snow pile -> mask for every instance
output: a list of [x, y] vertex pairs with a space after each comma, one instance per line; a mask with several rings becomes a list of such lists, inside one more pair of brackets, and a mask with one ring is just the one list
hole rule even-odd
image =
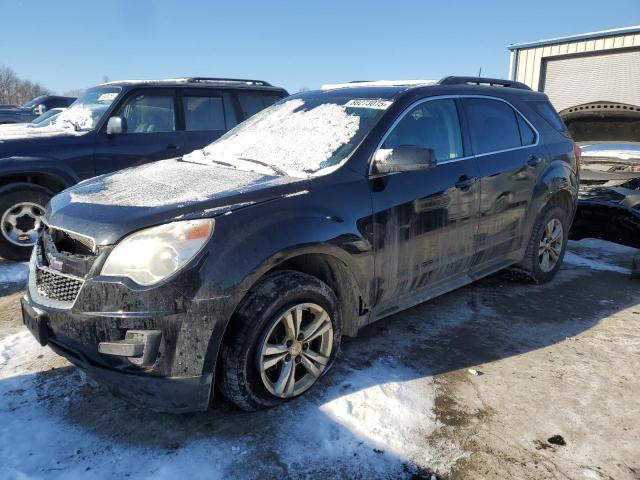
[[275, 166], [293, 176], [307, 176], [327, 167], [337, 167], [328, 163], [339, 148], [347, 144], [357, 133], [360, 126], [360, 117], [348, 114], [345, 106], [328, 103], [304, 110], [305, 102], [300, 99], [288, 101], [269, 110], [263, 115], [258, 115], [238, 128], [236, 134], [226, 135], [203, 150], [185, 156], [185, 160], [200, 163], [212, 161], [233, 163], [243, 159], [253, 159]]

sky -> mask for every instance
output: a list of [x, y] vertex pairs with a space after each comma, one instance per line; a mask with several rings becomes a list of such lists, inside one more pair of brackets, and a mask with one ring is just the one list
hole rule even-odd
[[106, 2], [54, 0], [0, 0], [2, 31], [0, 38], [0, 64], [11, 68], [22, 78], [38, 82], [56, 93], [93, 86], [104, 80], [170, 78], [189, 76], [235, 77], [261, 79], [295, 92], [303, 88], [317, 89], [321, 84], [357, 80], [392, 79], [437, 79], [451, 74], [477, 75], [481, 67], [483, 76], [507, 78], [508, 72], [508, 44], [640, 24], [640, 0], [541, 0], [521, 2], [513, 0], [430, 0], [356, 1], [343, 0], [303, 1], [226, 1], [114, 0]]

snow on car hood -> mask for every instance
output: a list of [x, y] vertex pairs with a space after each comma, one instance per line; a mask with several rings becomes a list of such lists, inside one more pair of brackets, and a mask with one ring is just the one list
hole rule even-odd
[[[358, 132], [361, 120], [358, 116], [347, 113], [346, 106], [329, 103], [322, 104], [305, 110], [305, 102], [302, 98], [288, 101], [259, 113], [209, 146], [185, 156], [185, 160], [196, 163], [227, 162], [236, 164], [243, 159], [253, 159], [272, 165], [292, 176], [306, 177], [319, 173], [325, 174], [341, 165], [326, 165], [327, 161], [343, 146], [350, 142]], [[263, 173], [274, 173], [269, 167], [256, 164], [250, 166], [245, 163], [243, 167]]]
[[49, 205], [49, 223], [53, 225], [93, 237], [99, 245], [111, 244], [131, 231], [151, 225], [184, 218], [189, 215], [215, 216], [242, 207], [292, 195], [305, 190], [308, 181], [290, 177], [265, 175], [259, 173], [181, 161], [180, 159], [170, 159], [123, 170], [84, 181], [54, 197]]

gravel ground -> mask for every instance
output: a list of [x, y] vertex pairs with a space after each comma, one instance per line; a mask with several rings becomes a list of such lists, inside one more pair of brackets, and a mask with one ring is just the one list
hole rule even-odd
[[179, 475], [197, 478], [433, 478], [448, 479], [513, 478], [640, 479], [640, 304], [640, 281], [627, 278], [633, 251], [604, 241], [571, 242], [569, 256], [556, 280], [544, 286], [526, 285], [503, 272], [367, 327], [358, 338], [346, 340], [336, 367], [304, 398], [268, 412], [243, 413], [218, 397], [206, 413], [172, 416], [144, 411], [114, 398], [101, 387], [90, 387], [74, 368], [45, 348], [40, 348], [20, 324], [18, 304], [21, 288], [8, 277], [0, 288], [0, 476], [0, 478], [174, 478]]

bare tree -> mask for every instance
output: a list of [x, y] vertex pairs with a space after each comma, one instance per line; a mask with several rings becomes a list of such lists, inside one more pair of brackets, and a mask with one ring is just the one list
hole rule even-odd
[[20, 79], [13, 70], [5, 66], [0, 66], [0, 104], [22, 104], [40, 95], [46, 94], [49, 92], [38, 83], [34, 83], [27, 80]]
[[70, 89], [72, 90], [65, 91], [63, 94], [64, 96], [73, 97], [79, 97], [83, 94], [85, 90], [83, 89]]

